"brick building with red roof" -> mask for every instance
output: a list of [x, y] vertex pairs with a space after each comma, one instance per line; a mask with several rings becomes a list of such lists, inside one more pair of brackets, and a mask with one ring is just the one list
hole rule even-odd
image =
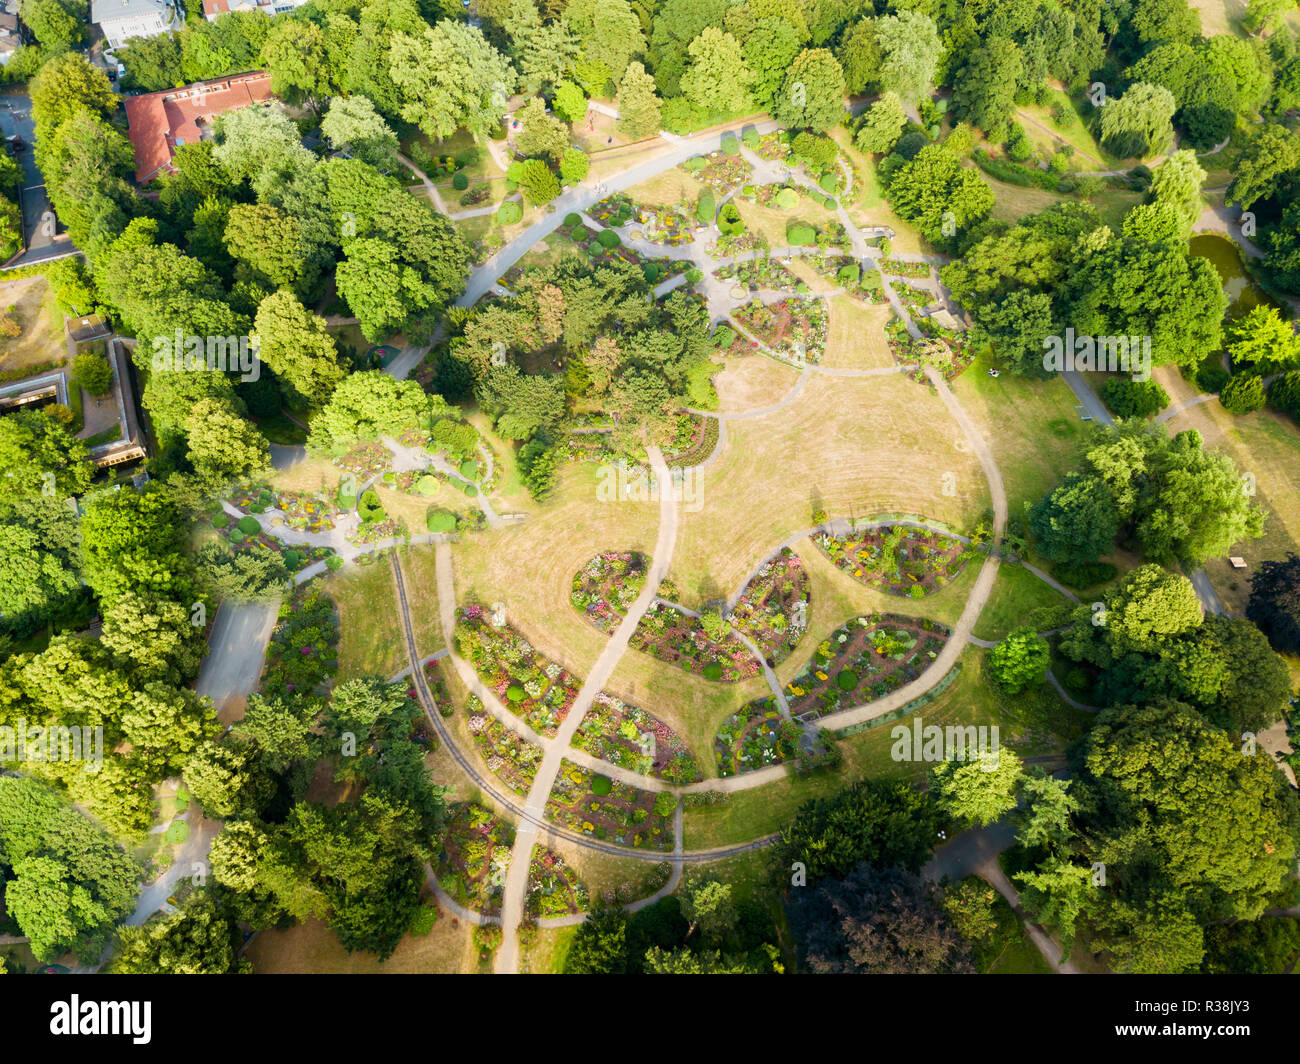
[[137, 182], [148, 185], [159, 173], [173, 170], [172, 161], [177, 148], [209, 138], [212, 119], [216, 116], [246, 106], [263, 103], [275, 98], [271, 90], [269, 74], [265, 71], [254, 71], [197, 83], [181, 88], [128, 97], [124, 101], [129, 128], [128, 135], [134, 150]]

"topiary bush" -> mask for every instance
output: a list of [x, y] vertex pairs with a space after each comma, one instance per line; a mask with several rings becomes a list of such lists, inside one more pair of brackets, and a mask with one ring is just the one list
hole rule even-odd
[[605, 796], [611, 793], [612, 789], [612, 782], [609, 777], [600, 774], [596, 774], [592, 776], [591, 787], [591, 793], [596, 796]]
[[567, 228], [571, 229], [582, 225], [582, 220], [579, 214], [574, 212], [567, 213], [563, 220], [563, 225]]
[[648, 262], [643, 265], [642, 271], [644, 278], [648, 284], [655, 285], [660, 281], [661, 269], [658, 264], [652, 262]]
[[1300, 419], [1300, 370], [1292, 370], [1276, 378], [1268, 388], [1267, 395], [1269, 403], [1273, 408], [1287, 413], [1294, 418]]
[[740, 142], [736, 136], [729, 134], [722, 138], [721, 143], [721, 150], [728, 156], [734, 156], [740, 153]]
[[224, 529], [230, 524], [230, 516], [224, 512], [218, 512], [212, 516], [211, 521], [212, 526], [217, 529]]
[[1223, 407], [1233, 414], [1240, 415], [1258, 410], [1263, 407], [1265, 400], [1265, 391], [1262, 379], [1258, 374], [1237, 374], [1232, 376], [1219, 392], [1219, 400]]
[[335, 571], [341, 569], [344, 563], [344, 559], [340, 556], [336, 554], [326, 558], [325, 563], [328, 570]]
[[684, 165], [687, 170], [695, 172], [699, 171], [705, 168], [707, 164], [707, 160], [701, 156], [696, 156], [687, 160]]
[[735, 332], [730, 326], [723, 324], [719, 324], [715, 330], [713, 337], [714, 345], [723, 350], [730, 348], [734, 341], [735, 337]]
[[1137, 381], [1127, 378], [1114, 378], [1107, 381], [1101, 392], [1101, 398], [1115, 416], [1126, 418], [1151, 416], [1169, 405], [1169, 397], [1159, 383], [1153, 380]]
[[469, 184], [468, 176], [462, 172], [456, 172], [452, 179], [452, 185], [455, 190], [459, 191], [463, 191], [467, 189]]
[[429, 532], [445, 534], [454, 531], [456, 526], [456, 518], [454, 514], [447, 510], [435, 507], [431, 507], [426, 515], [426, 527]]
[[818, 185], [825, 193], [834, 193], [837, 188], [837, 180], [834, 174], [824, 174], [818, 181]]
[[513, 225], [521, 221], [523, 214], [522, 205], [517, 201], [509, 200], [502, 203], [497, 212], [497, 221], [503, 225]]
[[712, 224], [716, 211], [716, 204], [712, 189], [707, 189], [702, 190], [697, 201], [696, 212], [697, 220], [702, 224]]
[[586, 238], [587, 232], [586, 226], [580, 223], [572, 227], [569, 234], [574, 241], [580, 241]]
[[752, 149], [757, 147], [760, 142], [760, 136], [757, 130], [752, 127], [748, 127], [742, 133], [741, 139], [745, 146]]
[[718, 225], [722, 234], [728, 236], [737, 235], [745, 231], [746, 227], [738, 208], [732, 201], [723, 205], [718, 215]]
[[797, 222], [788, 226], [786, 234], [789, 246], [806, 246], [816, 242], [816, 233], [813, 227], [805, 223]]
[[252, 535], [261, 532], [261, 526], [257, 519], [251, 516], [244, 516], [239, 519], [237, 523], [237, 528], [246, 535]]
[[621, 244], [621, 240], [618, 234], [610, 229], [604, 229], [596, 237], [597, 242], [605, 249], [611, 250]]
[[789, 210], [795, 208], [798, 204], [799, 197], [796, 191], [792, 188], [783, 188], [771, 201], [772, 205], [779, 209]]
[[228, 535], [229, 543], [236, 545], [242, 544], [248, 537], [236, 527], [231, 529]]
[[837, 274], [837, 280], [840, 285], [844, 287], [851, 287], [859, 284], [861, 276], [861, 268], [855, 264], [849, 264], [840, 268]]
[[692, 285], [700, 283], [703, 279], [703, 271], [697, 267], [692, 267], [687, 270], [685, 274], [687, 281]]

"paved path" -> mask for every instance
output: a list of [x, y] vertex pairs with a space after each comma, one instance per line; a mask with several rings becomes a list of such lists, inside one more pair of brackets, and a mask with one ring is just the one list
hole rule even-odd
[[[525, 811], [533, 817], [541, 817], [571, 741], [596, 695], [602, 690], [628, 646], [629, 640], [654, 599], [656, 591], [667, 575], [677, 535], [678, 506], [675, 492], [671, 490], [671, 475], [658, 447], [649, 447], [647, 453], [654, 475], [660, 486], [660, 512], [658, 536], [641, 591], [597, 659], [555, 737], [546, 749], [527, 797]], [[516, 972], [518, 964], [518, 944], [516, 930], [523, 913], [531, 853], [537, 837], [537, 828], [531, 820], [526, 820], [518, 826], [505, 886], [502, 909], [503, 941], [496, 958], [497, 972]]]

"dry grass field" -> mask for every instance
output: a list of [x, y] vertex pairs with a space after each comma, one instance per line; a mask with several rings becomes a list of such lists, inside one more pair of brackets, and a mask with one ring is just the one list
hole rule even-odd
[[893, 366], [895, 362], [887, 344], [884, 327], [893, 315], [888, 303], [866, 305], [846, 295], [839, 295], [829, 301], [829, 325], [827, 349], [821, 364], [829, 368], [846, 369], [873, 369]]
[[0, 308], [13, 307], [12, 317], [22, 331], [16, 338], [0, 337], [0, 373], [51, 363], [62, 363], [69, 359], [63, 328], [63, 316], [45, 278], [34, 277], [0, 284]]
[[333, 931], [320, 921], [310, 920], [286, 930], [263, 930], [249, 944], [245, 954], [258, 974], [302, 973], [355, 974], [456, 973], [480, 971], [479, 960], [471, 939], [472, 927], [444, 911], [428, 936], [404, 936], [391, 957], [381, 962], [375, 954], [347, 952], [339, 943]]
[[345, 680], [364, 675], [379, 675], [387, 678], [407, 666], [406, 644], [397, 610], [391, 566], [386, 559], [365, 566], [349, 565], [327, 577], [325, 588], [338, 609], [340, 630], [338, 679]]

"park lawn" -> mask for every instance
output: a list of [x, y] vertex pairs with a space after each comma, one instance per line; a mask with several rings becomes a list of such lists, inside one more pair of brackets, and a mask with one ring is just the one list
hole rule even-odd
[[1023, 918], [996, 890], [992, 910], [997, 926], [993, 940], [976, 953], [977, 970], [982, 974], [1051, 974], [1051, 968], [1028, 934]]
[[504, 247], [522, 233], [540, 217], [541, 209], [522, 202], [523, 214], [520, 221], [512, 225], [503, 225], [498, 219], [496, 213], [460, 219], [453, 222], [458, 233], [466, 243], [472, 246], [480, 241], [487, 241], [494, 238], [501, 242], [499, 247]]
[[0, 283], [0, 299], [5, 307], [13, 307], [12, 317], [22, 331], [14, 338], [0, 337], [0, 373], [44, 366], [51, 363], [62, 364], [68, 360], [68, 350], [63, 328], [63, 316], [47, 281], [41, 276], [16, 281]]
[[[478, 158], [476, 162], [461, 169], [471, 181], [497, 176], [501, 173], [486, 145], [485, 140], [478, 140], [466, 129], [458, 129], [451, 137], [441, 140], [432, 139], [422, 132], [403, 142], [403, 153], [411, 157], [410, 150], [413, 144], [418, 142], [438, 160], [448, 156], [455, 157], [472, 149], [477, 150]], [[430, 173], [429, 178], [440, 184], [441, 179]]]
[[872, 157], [859, 151], [853, 146], [852, 137], [847, 127], [837, 126], [828, 133], [856, 168], [853, 191], [844, 205], [854, 223], [860, 227], [889, 226], [897, 233], [892, 241], [891, 253], [926, 253], [932, 250], [916, 228], [895, 214], [889, 206], [880, 183]]
[[403, 937], [393, 954], [385, 961], [380, 961], [375, 954], [362, 952], [348, 953], [339, 942], [334, 932], [322, 922], [311, 919], [285, 930], [262, 930], [250, 941], [244, 955], [258, 974], [305, 973], [373, 974], [475, 972], [478, 968], [477, 952], [471, 940], [472, 926], [457, 920], [444, 910], [428, 935]]
[[1000, 565], [991, 596], [984, 608], [974, 630], [976, 637], [991, 640], [1000, 640], [1012, 630], [1031, 622], [1033, 611], [1065, 605], [1073, 605], [1070, 600], [1022, 566], [1004, 562]]
[[797, 279], [805, 284], [810, 292], [818, 294], [824, 294], [836, 291], [841, 287], [834, 279], [828, 278], [819, 273], [801, 256], [794, 256], [791, 261], [786, 267]]
[[309, 453], [289, 469], [272, 471], [268, 479], [270, 487], [276, 491], [312, 492], [323, 491], [335, 496], [343, 473], [341, 469], [326, 459]]
[[563, 665], [579, 678], [585, 677], [609, 637], [589, 624], [570, 602], [572, 576], [598, 553], [608, 550], [636, 550], [653, 553], [658, 524], [658, 503], [625, 500], [601, 502], [598, 497], [598, 467], [593, 463], [565, 466], [553, 496], [526, 520], [491, 533], [463, 536], [454, 546], [456, 603], [504, 604], [508, 623], [523, 633], [543, 655]]
[[413, 546], [400, 557], [418, 655], [422, 658], [445, 647], [439, 616], [439, 603], [436, 580], [435, 547], [431, 544]]
[[386, 679], [408, 665], [405, 637], [397, 610], [391, 565], [385, 558], [363, 566], [351, 564], [327, 577], [325, 589], [335, 603], [339, 615], [340, 637], [338, 652], [338, 677], [340, 681], [367, 675], [378, 675]]
[[987, 373], [994, 360], [983, 352], [953, 384], [954, 392], [975, 423], [992, 450], [1004, 481], [1010, 515], [1022, 516], [1024, 502], [1035, 502], [1050, 490], [1065, 473], [1077, 467], [1081, 445], [1089, 428], [1074, 412], [1075, 399], [1066, 382], [1057, 376], [1043, 382], [1016, 375], [1004, 369], [997, 379]]
[[564, 972], [568, 957], [578, 930], [577, 926], [553, 928], [537, 928], [533, 942], [521, 947], [520, 966], [520, 973], [545, 974], [560, 974]]
[[663, 206], [683, 208], [693, 219], [697, 200], [705, 186], [678, 167], [674, 167], [628, 189], [626, 195], [636, 203], [649, 207]]
[[476, 411], [468, 415], [467, 420], [479, 431], [494, 453], [494, 463], [497, 471], [496, 486], [490, 495], [498, 512], [526, 511], [531, 512], [537, 510], [538, 504], [531, 496], [521, 477], [516, 458], [516, 444], [505, 440], [495, 434], [490, 417], [484, 413]]
[[829, 316], [829, 328], [826, 352], [821, 364], [829, 368], [872, 369], [892, 366], [896, 363], [888, 346], [884, 326], [893, 316], [888, 302], [866, 305], [846, 295], [837, 295], [828, 302]]
[[[1018, 117], [1027, 134], [1035, 144], [1056, 142], [1057, 137], [1075, 149], [1070, 168], [1085, 173], [1091, 170], [1110, 170], [1122, 168], [1125, 163], [1103, 150], [1096, 140], [1080, 112], [1084, 99], [1080, 97], [1076, 99], [1060, 89], [1048, 87], [1049, 102], [1045, 105], [1020, 107]], [[1060, 104], [1065, 113], [1059, 123], [1051, 117], [1050, 108], [1053, 103]], [[1026, 116], [1035, 120], [1056, 136], [1050, 136], [1029, 121], [1025, 121]], [[1049, 157], [1054, 152], [1052, 147], [1046, 152]]]
[[1070, 198], [1035, 186], [1022, 186], [1000, 181], [984, 171], [978, 171], [980, 178], [994, 191], [995, 199], [990, 215], [996, 220], [1014, 224], [1024, 218], [1038, 213], [1055, 204]]
[[[1244, 0], [1189, 0], [1188, 6], [1199, 15], [1202, 35], [1206, 37], [1227, 34], [1245, 35], [1241, 24], [1247, 8]], [[1293, 6], [1287, 13], [1286, 21], [1295, 29], [1298, 24], [1289, 17], [1296, 14], [1296, 10]]]
[[736, 683], [709, 681], [698, 675], [630, 649], [622, 658], [606, 686], [608, 692], [663, 720], [685, 741], [705, 777], [713, 779], [717, 774], [713, 751], [713, 742], [721, 723], [748, 702], [769, 695], [771, 690], [761, 674]]
[[764, 556], [792, 534], [812, 526], [812, 513], [823, 508], [830, 518], [892, 512], [918, 513], [958, 526], [969, 526], [990, 504], [983, 473], [937, 396], [903, 377], [839, 378], [813, 373], [789, 405], [753, 418], [728, 422], [726, 447], [714, 463], [700, 471], [691, 503], [681, 507], [679, 536], [669, 576], [690, 600], [708, 599], [705, 587], [734, 588]]
[[549, 234], [531, 248], [517, 261], [516, 265], [525, 268], [536, 268], [552, 266], [564, 259], [577, 253], [577, 248], [573, 241], [562, 231], [558, 230]]
[[738, 335], [731, 347], [725, 353], [725, 366], [712, 377], [719, 399], [717, 411], [725, 415], [741, 415], [768, 408], [782, 402], [799, 379], [800, 371], [789, 364], [761, 354], [754, 354], [745, 338]]
[[[1249, 568], [1235, 571], [1223, 557], [1210, 560], [1205, 568], [1230, 614], [1244, 611], [1249, 592], [1249, 577], [1262, 560], [1281, 560], [1289, 551], [1300, 551], [1300, 429], [1289, 417], [1267, 409], [1242, 416], [1231, 415], [1216, 399], [1183, 410], [1165, 423], [1172, 434], [1192, 428], [1200, 432], [1206, 447], [1225, 451], [1236, 463], [1240, 473], [1253, 475], [1256, 486], [1256, 502], [1268, 512], [1263, 538], [1235, 544], [1227, 553], [1244, 558]], [[1171, 397], [1171, 406], [1197, 393], [1173, 367], [1160, 367], [1155, 374]]]
[[737, 196], [730, 201], [735, 204], [748, 230], [766, 239], [770, 248], [783, 248], [789, 246], [787, 234], [788, 228], [795, 223], [804, 223], [820, 230], [826, 227], [827, 223], [836, 219], [835, 213], [827, 210], [807, 197], [800, 197], [796, 206], [790, 210], [764, 206]]

